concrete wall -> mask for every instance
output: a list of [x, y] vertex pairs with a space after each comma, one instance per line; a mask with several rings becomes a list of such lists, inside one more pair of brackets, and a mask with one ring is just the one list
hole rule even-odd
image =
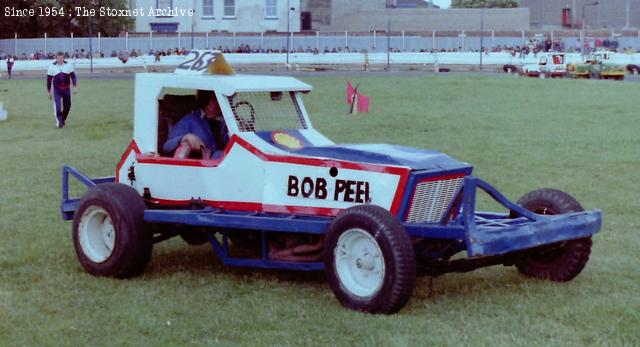
[[214, 17], [203, 17], [202, 0], [172, 0], [172, 6], [181, 9], [195, 9], [195, 16], [178, 16], [167, 18], [162, 18], [146, 15], [151, 7], [156, 8], [156, 0], [136, 0], [133, 7], [145, 9], [145, 16], [136, 17], [135, 31], [146, 32], [151, 30], [151, 23], [178, 23], [178, 31], [184, 33], [191, 32], [193, 26], [195, 32], [225, 31], [232, 32], [263, 32], [270, 31], [287, 32], [287, 2], [296, 9], [291, 12], [291, 31], [296, 32], [300, 31], [300, 0], [277, 0], [277, 18], [266, 18], [266, 0], [235, 0], [235, 17], [224, 17], [224, 0], [214, 0]]
[[[481, 9], [440, 9], [418, 8], [397, 8], [392, 10], [391, 31], [403, 31], [458, 30], [471, 31], [480, 29]], [[369, 0], [361, 1], [339, 0], [332, 0], [331, 10], [332, 14], [330, 26], [321, 26], [316, 30], [354, 31], [386, 30], [387, 24], [387, 9], [385, 8], [386, 0]], [[486, 30], [520, 31], [529, 29], [529, 8], [517, 8], [515, 9], [486, 9], [484, 16]]]
[[[590, 28], [605, 28], [620, 29], [626, 26], [627, 10], [627, 1], [629, 5], [629, 26], [632, 28], [640, 28], [640, 0], [600, 0], [598, 6], [584, 6], [585, 27]], [[531, 24], [533, 27], [551, 29], [556, 28], [560, 28], [561, 24], [562, 9], [568, 7], [572, 9], [572, 17], [575, 16], [575, 23], [579, 25], [582, 23], [583, 13], [583, 5], [588, 4], [593, 4], [595, 0], [520, 0], [521, 7], [530, 8], [531, 18]], [[575, 8], [571, 7], [575, 4]]]
[[[289, 55], [289, 62], [295, 66], [309, 64], [319, 65], [323, 64], [334, 65], [356, 65], [363, 66], [366, 58], [371, 65], [384, 65], [387, 61], [387, 55], [383, 53], [374, 53], [366, 55], [358, 53], [343, 53], [315, 55], [307, 53]], [[478, 65], [480, 56], [476, 53], [392, 53], [390, 57], [390, 64], [419, 64], [423, 65], [436, 63], [440, 65]], [[161, 62], [156, 62], [153, 56], [146, 56], [129, 59], [126, 64], [115, 58], [94, 59], [93, 63], [94, 69], [103, 69], [143, 67], [147, 68], [160, 67], [174, 67], [183, 62], [186, 56], [175, 56], [162, 57]], [[269, 64], [284, 66], [286, 59], [286, 54], [227, 54], [225, 57], [232, 66], [256, 64], [264, 65]], [[500, 66], [504, 64], [527, 64], [539, 62], [540, 57], [532, 53], [523, 57], [514, 57], [507, 53], [493, 53], [483, 56], [483, 64], [488, 65]], [[17, 60], [12, 71], [46, 71], [52, 60], [27, 61]], [[634, 54], [615, 54], [613, 58], [615, 63], [620, 65], [633, 64], [640, 64], [640, 53]], [[88, 69], [90, 65], [89, 59], [77, 59], [72, 61], [76, 69]], [[566, 54], [567, 63], [581, 62], [581, 54]], [[0, 73], [4, 73], [6, 69], [6, 64], [0, 64]]]

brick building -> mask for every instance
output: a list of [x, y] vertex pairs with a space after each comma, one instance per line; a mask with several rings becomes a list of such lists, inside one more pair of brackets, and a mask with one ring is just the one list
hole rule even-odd
[[[294, 9], [290, 12], [290, 30], [294, 32], [300, 31], [300, 0], [129, 0], [128, 5], [130, 9], [139, 8], [143, 10], [144, 15], [136, 16], [135, 31], [142, 32], [154, 31], [159, 32], [207, 32], [216, 31], [239, 32], [265, 32], [269, 31], [282, 32], [287, 32], [287, 5]], [[150, 15], [151, 9], [176, 9], [178, 13], [171, 12], [166, 15], [165, 11], [159, 15]], [[192, 10], [196, 13], [191, 16], [183, 12]]]
[[[302, 30], [337, 31], [369, 31], [373, 30], [384, 31], [387, 25], [387, 17], [386, 0], [301, 0]], [[398, 0], [398, 7], [391, 11], [391, 25], [393, 31], [429, 31], [433, 30], [444, 31], [478, 31], [480, 27], [481, 9], [441, 9], [429, 7], [426, 1]], [[484, 12], [485, 30], [512, 31], [529, 30], [529, 8], [508, 8], [506, 9], [486, 9]]]
[[584, 27], [588, 29], [598, 29], [607, 28], [611, 29], [636, 28], [640, 28], [640, 0], [528, 0], [520, 0], [520, 6], [529, 9], [532, 28], [553, 29], [558, 29], [563, 28], [562, 17], [563, 9], [568, 8], [571, 12], [569, 17], [570, 25], [572, 21], [575, 28], [581, 28], [584, 22]]

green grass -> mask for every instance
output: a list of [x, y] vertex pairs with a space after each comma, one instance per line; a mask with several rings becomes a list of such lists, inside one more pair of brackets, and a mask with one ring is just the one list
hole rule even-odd
[[640, 255], [638, 178], [640, 145], [638, 107], [640, 84], [597, 81], [448, 77], [352, 78], [361, 84], [361, 91], [373, 97], [372, 113], [348, 117], [344, 99], [346, 78], [304, 78], [316, 88], [304, 100], [317, 128], [337, 142], [392, 143], [439, 150], [474, 165], [476, 173], [513, 199], [539, 187], [555, 187], [572, 193], [586, 208], [602, 208], [605, 227], [594, 239], [593, 255], [584, 272], [570, 283], [560, 284], [524, 278], [514, 268], [492, 267], [464, 274], [449, 274], [435, 280], [435, 297], [428, 297], [428, 277], [420, 278], [410, 303], [396, 316], [377, 316], [344, 310], [333, 296], [322, 273], [309, 274], [223, 267], [208, 246], [190, 247], [177, 238], [155, 246], [152, 260], [143, 276], [129, 280], [98, 279], [83, 272], [72, 248], [70, 222], [63, 222], [59, 214], [60, 168], [67, 163], [93, 176], [111, 175], [132, 134], [133, 81], [82, 80], [66, 129], [55, 130], [51, 104], [46, 98], [43, 81], [0, 81], [0, 97], [9, 113], [9, 121], [0, 124], [0, 346], [93, 345], [338, 345], [443, 346], [474, 345], [527, 346], [640, 345]]

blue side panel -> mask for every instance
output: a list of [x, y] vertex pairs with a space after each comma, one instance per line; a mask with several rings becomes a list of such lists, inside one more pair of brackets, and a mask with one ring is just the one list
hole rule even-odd
[[198, 226], [218, 227], [223, 228], [261, 230], [298, 233], [324, 234], [333, 218], [327, 217], [301, 216], [280, 214], [248, 212], [234, 212], [211, 208], [207, 208], [202, 210], [146, 210], [144, 214], [145, 221], [159, 223], [174, 223]]

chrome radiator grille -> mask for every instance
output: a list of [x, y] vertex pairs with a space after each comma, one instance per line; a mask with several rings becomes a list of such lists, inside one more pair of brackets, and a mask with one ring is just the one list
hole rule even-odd
[[439, 222], [458, 190], [462, 184], [464, 177], [457, 177], [448, 179], [428, 181], [421, 182], [417, 184], [407, 218], [407, 222], [412, 222], [416, 223], [425, 222]]

